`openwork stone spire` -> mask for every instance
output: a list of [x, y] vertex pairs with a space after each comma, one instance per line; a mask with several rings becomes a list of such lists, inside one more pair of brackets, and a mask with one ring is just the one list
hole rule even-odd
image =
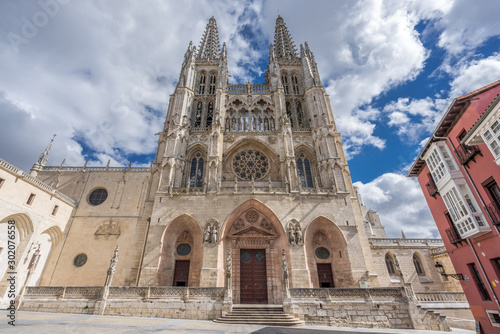
[[219, 38], [217, 26], [215, 18], [211, 17], [208, 24], [207, 23], [206, 29], [201, 42], [197, 56], [197, 59], [206, 60], [218, 60], [220, 56], [220, 51]]
[[44, 167], [47, 162], [50, 150], [51, 147], [55, 137], [57, 136], [54, 133], [53, 137], [45, 150], [40, 156], [37, 162], [38, 165]]
[[298, 56], [297, 52], [287, 28], [282, 17], [278, 16], [276, 23], [274, 44], [275, 56], [277, 61], [284, 60], [295, 60]]

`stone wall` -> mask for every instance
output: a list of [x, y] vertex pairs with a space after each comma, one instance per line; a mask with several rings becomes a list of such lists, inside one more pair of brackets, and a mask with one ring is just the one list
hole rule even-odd
[[393, 287], [395, 288], [345, 289], [290, 289], [290, 297], [284, 304], [284, 311], [302, 319], [308, 324], [339, 326], [379, 327], [388, 328], [417, 329], [440, 330], [449, 330], [445, 317], [428, 310], [422, 309], [417, 303], [408, 287]]
[[222, 307], [224, 296], [224, 288], [196, 288], [174, 287], [110, 287], [108, 292], [104, 287], [28, 287], [19, 308], [24, 311], [94, 314], [155, 317], [208, 320], [222, 316]]

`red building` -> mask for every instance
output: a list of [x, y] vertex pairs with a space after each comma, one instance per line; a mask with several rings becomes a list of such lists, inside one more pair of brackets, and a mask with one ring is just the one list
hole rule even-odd
[[455, 99], [446, 112], [429, 140], [412, 166], [408, 176], [417, 177], [430, 209], [454, 266], [455, 276], [452, 268], [436, 268], [445, 274], [460, 279], [475, 319], [480, 322], [481, 333], [500, 333], [500, 233], [500, 92], [500, 80], [489, 85]]

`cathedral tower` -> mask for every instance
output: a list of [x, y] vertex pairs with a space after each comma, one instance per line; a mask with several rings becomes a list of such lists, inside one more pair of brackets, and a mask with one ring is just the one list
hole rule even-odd
[[153, 166], [153, 180], [149, 195], [153, 201], [151, 219], [141, 271], [139, 285], [225, 286], [224, 270], [227, 251], [231, 250], [234, 267], [231, 280], [235, 302], [278, 303], [282, 297], [281, 253], [283, 249], [290, 265], [290, 284], [295, 287], [355, 287], [368, 280], [369, 248], [357, 197], [353, 189], [339, 134], [336, 129], [329, 99], [322, 85], [313, 54], [306, 43], [297, 51], [283, 18], [279, 16], [276, 21], [274, 42], [270, 45], [268, 66], [265, 84], [229, 84], [226, 45], [220, 46], [216, 19], [210, 18], [198, 49], [190, 43], [186, 52], [175, 92], [171, 95], [164, 129], [159, 135], [158, 150]]

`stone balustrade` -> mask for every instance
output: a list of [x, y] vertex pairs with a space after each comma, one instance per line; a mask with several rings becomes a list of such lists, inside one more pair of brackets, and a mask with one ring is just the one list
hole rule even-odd
[[[192, 298], [204, 297], [218, 299], [224, 298], [224, 288], [210, 287], [110, 287], [107, 299], [148, 298]], [[27, 287], [24, 296], [29, 298], [31, 296], [40, 296], [62, 298], [80, 298], [97, 299], [102, 297], [104, 292], [105, 287]]]
[[44, 171], [70, 171], [81, 172], [79, 171], [88, 172], [93, 172], [91, 171], [100, 172], [150, 172], [150, 167], [98, 167], [76, 166], [48, 166], [43, 168]]
[[439, 239], [427, 239], [411, 238], [413, 239], [405, 238], [369, 238], [369, 242], [372, 247], [388, 247], [392, 246], [399, 247], [397, 246], [410, 247], [423, 247], [432, 246], [439, 247], [444, 246], [443, 240]]
[[415, 294], [419, 302], [423, 302], [450, 303], [460, 303], [467, 302], [464, 292], [417, 292]]
[[332, 301], [346, 301], [344, 300], [352, 301], [381, 300], [393, 301], [396, 299], [405, 297], [406, 295], [405, 291], [403, 287], [388, 287], [386, 288], [366, 288], [368, 289], [360, 288], [294, 288], [290, 289], [290, 295], [292, 299], [308, 299], [312, 298], [316, 299], [326, 298]]
[[249, 84], [245, 84], [235, 85], [231, 84], [228, 86], [228, 90], [229, 94], [234, 95], [255, 94], [270, 94], [270, 88], [268, 85], [264, 84], [255, 84], [247, 83]]
[[0, 160], [0, 166], [14, 173], [27, 182], [41, 189], [46, 191], [71, 205], [76, 206], [76, 201], [65, 195], [61, 193], [52, 187], [47, 184], [28, 174], [16, 167], [1, 159]]

